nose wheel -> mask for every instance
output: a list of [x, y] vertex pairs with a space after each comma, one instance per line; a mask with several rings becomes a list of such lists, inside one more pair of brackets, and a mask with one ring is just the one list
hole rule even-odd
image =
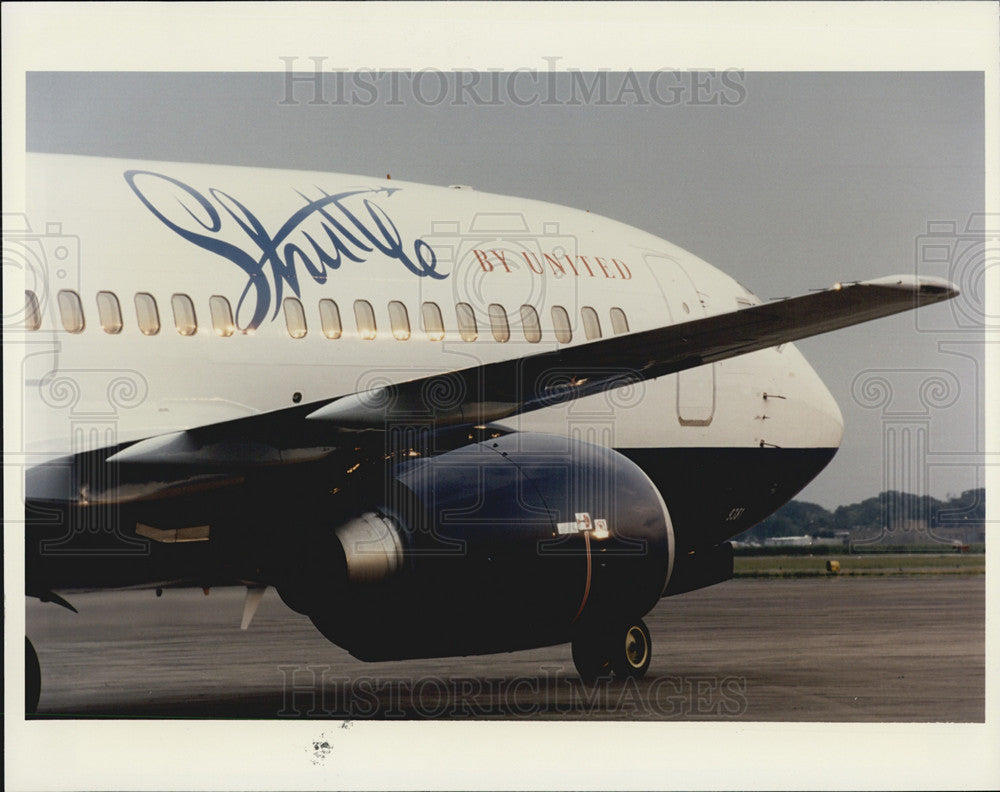
[[640, 618], [616, 628], [598, 630], [579, 637], [573, 642], [572, 651], [574, 664], [584, 684], [592, 684], [599, 678], [608, 677], [613, 673], [616, 678], [642, 678], [650, 665], [652, 643], [648, 628]]

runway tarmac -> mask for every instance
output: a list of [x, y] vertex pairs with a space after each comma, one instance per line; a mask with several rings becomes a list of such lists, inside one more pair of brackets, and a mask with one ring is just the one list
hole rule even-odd
[[662, 601], [646, 619], [653, 638], [653, 660], [647, 676], [637, 683], [608, 682], [586, 689], [577, 680], [568, 645], [490, 656], [366, 664], [326, 641], [305, 618], [286, 608], [274, 591], [268, 591], [248, 632], [239, 631], [244, 589], [168, 590], [158, 599], [152, 591], [78, 594], [68, 597], [80, 614], [30, 599], [27, 604], [27, 631], [39, 655], [43, 678], [39, 717], [350, 718], [408, 719], [429, 718], [668, 720], [983, 722], [985, 715], [985, 579], [984, 575], [794, 580], [737, 580]]

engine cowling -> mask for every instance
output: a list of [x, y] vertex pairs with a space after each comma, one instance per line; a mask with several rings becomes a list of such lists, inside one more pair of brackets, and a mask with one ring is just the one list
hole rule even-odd
[[477, 654], [564, 643], [581, 631], [643, 615], [655, 605], [667, 585], [673, 559], [673, 528], [661, 496], [642, 470], [614, 450], [558, 436], [514, 432], [438, 454], [403, 460], [389, 471], [382, 503], [335, 528], [339, 547], [328, 570], [337, 583], [327, 600], [310, 603], [307, 612], [325, 636], [363, 660]]

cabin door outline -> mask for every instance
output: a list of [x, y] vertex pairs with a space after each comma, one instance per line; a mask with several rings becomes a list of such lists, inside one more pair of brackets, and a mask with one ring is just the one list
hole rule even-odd
[[[664, 254], [646, 253], [645, 260], [657, 283], [675, 324], [706, 317], [707, 311], [694, 283], [682, 265], [675, 259]], [[709, 426], [714, 418], [716, 395], [716, 363], [710, 363], [677, 373], [676, 410], [678, 421], [682, 426]]]

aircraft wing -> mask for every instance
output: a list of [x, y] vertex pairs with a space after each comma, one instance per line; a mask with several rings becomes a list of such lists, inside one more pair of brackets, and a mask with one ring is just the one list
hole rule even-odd
[[119, 451], [108, 459], [123, 464], [191, 465], [206, 468], [253, 464], [272, 465], [321, 457], [334, 443], [335, 434], [344, 430], [382, 430], [396, 426], [436, 427], [485, 423], [640, 381], [647, 380], [952, 298], [959, 290], [943, 279], [905, 275], [860, 282], [681, 323], [417, 379], [320, 402], [140, 441]]
[[[311, 421], [331, 422], [343, 428], [377, 429], [411, 420], [439, 425], [487, 422], [622, 386], [632, 382], [650, 379], [952, 298], [959, 290], [943, 279], [908, 276], [895, 276], [835, 287], [831, 289], [686, 322], [572, 346], [563, 349], [434, 376], [344, 397], [317, 409], [306, 417]], [[442, 394], [432, 413], [427, 405], [435, 394]]]

